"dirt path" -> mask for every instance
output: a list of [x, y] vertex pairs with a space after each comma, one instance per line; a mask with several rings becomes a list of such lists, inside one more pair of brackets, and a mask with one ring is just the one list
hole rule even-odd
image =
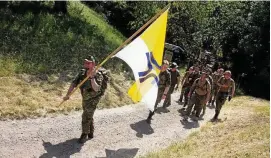
[[9, 121], [4, 121], [0, 122], [0, 157], [6, 158], [7, 157], [25, 158], [36, 157], [48, 158], [57, 157], [104, 157], [114, 157], [118, 158], [123, 157], [136, 157], [147, 153], [153, 151], [165, 148], [174, 142], [182, 140], [188, 136], [191, 132], [199, 128], [200, 125], [207, 121], [212, 117], [214, 110], [207, 109], [204, 119], [197, 123], [190, 120], [187, 124], [180, 123], [180, 110], [182, 106], [175, 102], [179, 96], [174, 93], [172, 101], [173, 105], [168, 108], [169, 112], [159, 108], [158, 113], [154, 115], [151, 126], [145, 122], [148, 112], [144, 105], [131, 105], [113, 109], [97, 110], [94, 117], [95, 123], [95, 128], [94, 138], [88, 141], [83, 145], [77, 144], [77, 139], [81, 133], [81, 112], [75, 112], [68, 115], [60, 115], [56, 117]]

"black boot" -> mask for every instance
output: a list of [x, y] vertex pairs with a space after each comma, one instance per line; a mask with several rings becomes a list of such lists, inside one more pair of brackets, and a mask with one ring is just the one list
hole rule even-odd
[[220, 112], [216, 111], [214, 117], [213, 116], [212, 121], [216, 121], [218, 118], [219, 113]]
[[78, 143], [82, 144], [86, 141], [87, 135], [87, 134], [82, 133], [78, 141]]
[[215, 100], [212, 100], [212, 106], [214, 106], [214, 104]]
[[153, 117], [154, 113], [155, 112], [149, 111], [149, 114], [147, 120], [146, 121], [149, 125], [151, 123], [152, 115]]
[[88, 135], [88, 139], [92, 139], [94, 137], [93, 134], [94, 133], [89, 133]]

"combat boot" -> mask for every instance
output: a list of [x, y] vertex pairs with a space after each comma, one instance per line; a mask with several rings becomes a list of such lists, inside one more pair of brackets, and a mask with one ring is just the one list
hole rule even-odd
[[151, 120], [153, 115], [154, 115], [154, 112], [150, 111], [149, 110], [149, 114], [148, 117], [146, 121], [148, 124], [151, 124]]
[[214, 106], [214, 104], [215, 100], [212, 100], [212, 106]]
[[94, 137], [93, 134], [94, 133], [89, 133], [88, 135], [88, 139], [92, 139]]
[[82, 133], [78, 141], [78, 143], [82, 144], [86, 141], [87, 135], [87, 134]]
[[219, 112], [216, 111], [214, 117], [213, 116], [212, 121], [216, 121], [218, 118]]

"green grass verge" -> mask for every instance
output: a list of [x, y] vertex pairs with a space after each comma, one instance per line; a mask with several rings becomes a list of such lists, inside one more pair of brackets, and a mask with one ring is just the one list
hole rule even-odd
[[147, 158], [169, 158], [192, 157], [220, 158], [223, 157], [246, 157], [254, 158], [258, 157], [265, 158], [270, 157], [270, 121], [269, 123], [270, 115], [270, 102], [263, 100], [250, 97], [243, 97], [235, 97], [232, 102], [226, 104], [222, 111], [223, 116], [222, 117], [224, 121], [216, 123], [209, 122], [198, 131], [191, 134], [187, 139], [182, 142], [173, 144], [169, 147], [157, 153], [151, 153], [145, 156]]

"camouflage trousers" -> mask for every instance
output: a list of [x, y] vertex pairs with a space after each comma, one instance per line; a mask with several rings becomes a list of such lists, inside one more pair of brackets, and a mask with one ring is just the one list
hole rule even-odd
[[222, 107], [225, 103], [228, 96], [228, 92], [218, 92], [216, 98], [216, 104], [215, 111], [217, 114], [218, 116], [220, 112]]
[[157, 97], [154, 108], [154, 111], [149, 111], [149, 114], [147, 119], [150, 120], [154, 114], [155, 110], [156, 110], [158, 105], [161, 101], [166, 87], [159, 87], [158, 90]]
[[184, 108], [188, 103], [188, 94], [190, 90], [191, 87], [189, 86], [185, 86], [187, 87], [182, 87], [182, 89], [180, 97], [180, 101], [182, 101], [184, 95]]
[[167, 107], [167, 106], [171, 105], [171, 95], [174, 91], [175, 85], [171, 85], [168, 92], [167, 93], [163, 106], [163, 107]]
[[193, 106], [196, 111], [196, 117], [200, 117], [199, 116], [204, 105], [206, 100], [207, 95], [201, 95], [203, 96], [196, 94], [198, 93], [194, 93], [189, 101], [188, 106], [186, 110], [186, 115], [189, 116], [193, 108]]
[[211, 91], [210, 102], [211, 100], [213, 104], [216, 99], [216, 96], [218, 92], [219, 88], [219, 86], [215, 85], [213, 85], [213, 90]]
[[157, 106], [161, 101], [166, 87], [160, 87], [159, 86], [158, 91], [156, 102], [154, 107], [154, 111], [157, 107]]
[[92, 135], [94, 131], [94, 121], [93, 119], [94, 113], [96, 109], [98, 102], [99, 104], [100, 98], [101, 97], [97, 97], [97, 98], [85, 100], [83, 100], [82, 104], [83, 108], [82, 121], [82, 133], [87, 134], [91, 133]]

